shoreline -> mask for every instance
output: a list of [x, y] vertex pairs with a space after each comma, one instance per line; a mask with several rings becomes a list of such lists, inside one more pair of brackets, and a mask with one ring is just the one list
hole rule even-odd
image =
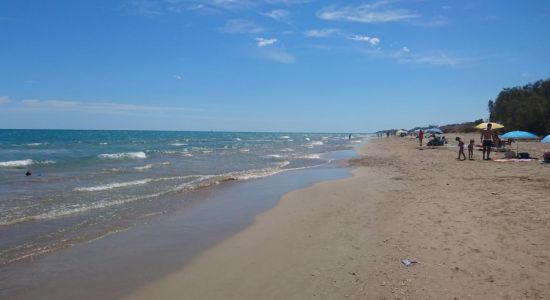
[[[125, 299], [218, 299], [328, 299], [401, 298], [424, 299], [458, 298], [475, 299], [541, 299], [550, 296], [550, 275], [545, 271], [550, 263], [550, 235], [547, 229], [550, 222], [550, 203], [545, 201], [550, 183], [548, 167], [534, 162], [513, 164], [481, 161], [476, 152], [477, 161], [461, 162], [455, 160], [456, 152], [447, 149], [419, 150], [415, 140], [391, 138], [370, 141], [361, 150], [362, 157], [351, 161], [353, 176], [347, 179], [317, 183], [307, 188], [291, 192], [282, 197], [275, 207], [256, 216], [252, 225], [205, 251], [180, 270], [133, 292]], [[400, 261], [409, 258], [419, 263], [407, 268]]]
[[[78, 299], [101, 298], [111, 299], [121, 297], [139, 287], [164, 276], [183, 266], [191, 259], [209, 247], [228, 238], [250, 225], [255, 215], [271, 208], [286, 192], [304, 187], [316, 182], [341, 178], [349, 176], [349, 169], [336, 162], [325, 165], [283, 172], [266, 177], [238, 182], [232, 182], [194, 193], [193, 201], [183, 206], [181, 210], [147, 220], [144, 224], [134, 226], [128, 230], [103, 237], [103, 238], [64, 249], [30, 262], [18, 263], [0, 268], [0, 277], [3, 283], [0, 292], [0, 297], [23, 299], [58, 299], [63, 296]], [[330, 154], [330, 160], [335, 160], [348, 155], [341, 151]], [[44, 291], [50, 291], [47, 297], [43, 295]], [[27, 278], [33, 278], [30, 283]]]

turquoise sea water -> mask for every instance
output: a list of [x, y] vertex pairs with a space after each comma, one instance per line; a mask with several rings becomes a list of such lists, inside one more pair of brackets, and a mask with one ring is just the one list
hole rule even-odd
[[[256, 133], [129, 131], [37, 130], [0, 130], [0, 264], [21, 261], [81, 242], [91, 240], [129, 227], [145, 218], [169, 212], [172, 207], [180, 205], [192, 191], [227, 182], [235, 182], [268, 176], [289, 170], [312, 167], [328, 163], [338, 151], [350, 149], [362, 140], [358, 135], [349, 142], [347, 134], [293, 133]], [[28, 170], [32, 176], [24, 175]]]

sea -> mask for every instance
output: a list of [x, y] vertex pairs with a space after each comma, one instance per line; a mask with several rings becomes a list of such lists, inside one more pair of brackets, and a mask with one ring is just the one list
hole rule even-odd
[[338, 153], [349, 151], [364, 141], [368, 136], [355, 134], [351, 140], [347, 133], [295, 133], [225, 132], [55, 130], [0, 130], [0, 265], [4, 265], [32, 260], [40, 256], [81, 243], [95, 240], [129, 228], [175, 209], [184, 209], [187, 201], [194, 192], [225, 184], [236, 184], [294, 170], [313, 168], [331, 163], [340, 157]]

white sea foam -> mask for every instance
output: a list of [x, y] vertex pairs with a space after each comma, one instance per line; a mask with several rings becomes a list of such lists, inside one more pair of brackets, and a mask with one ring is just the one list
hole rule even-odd
[[291, 163], [288, 161], [284, 161], [280, 163], [278, 167], [281, 168], [283, 168], [289, 165]]
[[259, 178], [273, 175], [285, 171], [309, 168], [314, 166], [295, 168], [281, 169], [289, 164], [288, 160], [280, 163], [277, 167], [234, 172], [217, 175], [192, 175], [141, 180], [126, 182], [114, 183], [92, 187], [84, 187], [76, 188], [75, 191], [100, 191], [123, 187], [146, 184], [151, 182], [177, 180], [192, 179], [192, 180], [182, 183], [165, 190], [156, 193], [136, 196], [120, 199], [114, 199], [110, 198], [92, 203], [62, 205], [40, 214], [11, 219], [0, 219], [0, 226], [8, 225], [36, 220], [55, 219], [69, 215], [77, 214], [97, 209], [103, 209], [109, 207], [121, 205], [132, 202], [159, 197], [167, 194], [180, 192], [191, 191], [207, 187], [224, 182], [235, 180], [246, 180]]
[[305, 139], [306, 141], [310, 141], [310, 138], [306, 137]]
[[146, 184], [151, 182], [154, 180], [152, 179], [142, 179], [144, 180], [139, 180], [126, 182], [122, 182], [112, 183], [90, 187], [79, 187], [72, 189], [75, 191], [82, 192], [97, 191], [101, 191], [113, 189], [123, 187], [133, 186]]
[[241, 141], [243, 139], [237, 138], [234, 139], [237, 141]]
[[283, 152], [294, 152], [294, 149], [290, 148], [284, 148], [279, 151]]
[[108, 143], [106, 142], [102, 142], [98, 144], [102, 145], [108, 145]]
[[105, 173], [121, 173], [126, 171], [124, 169], [116, 168], [110, 168], [108, 169], [103, 169], [102, 172]]
[[239, 148], [239, 152], [246, 153], [246, 152], [250, 152], [250, 149], [245, 148], [241, 148], [240, 150]]
[[173, 143], [169, 145], [174, 146], [184, 146], [188, 144], [183, 143]]
[[143, 152], [123, 152], [123, 153], [103, 154], [99, 154], [98, 157], [104, 159], [144, 159], [148, 156]]
[[271, 158], [281, 158], [284, 156], [277, 154], [269, 154], [271, 155], [267, 155], [264, 157]]
[[290, 137], [288, 136], [281, 136], [278, 138], [283, 139], [290, 139]]
[[137, 170], [141, 171], [153, 168], [154, 165], [152, 164], [148, 164], [143, 166], [138, 167], [134, 167], [135, 170]]
[[29, 143], [25, 145], [29, 146], [39, 146], [47, 144], [48, 143]]
[[23, 160], [17, 160], [0, 162], [0, 167], [21, 167], [30, 165], [34, 164], [34, 161], [30, 159], [25, 159]]
[[320, 141], [315, 141], [311, 142], [311, 145], [316, 146], [320, 146], [324, 145], [324, 142]]
[[308, 154], [301, 156], [301, 158], [308, 159], [321, 159], [321, 154]]

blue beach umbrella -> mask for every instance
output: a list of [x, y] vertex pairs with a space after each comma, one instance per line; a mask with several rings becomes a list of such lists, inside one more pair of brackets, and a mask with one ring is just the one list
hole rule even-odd
[[534, 139], [538, 139], [538, 137], [536, 135], [529, 132], [523, 131], [511, 131], [501, 135], [501, 138], [508, 139], [521, 140]]
[[443, 133], [441, 129], [437, 128], [430, 128], [425, 131], [429, 133], [434, 133], [441, 134]]
[[548, 135], [540, 141], [542, 142], [540, 143], [550, 143], [550, 134]]
[[512, 131], [504, 134], [499, 137], [503, 139], [508, 139], [517, 140], [517, 151], [515, 152], [519, 152], [519, 140], [523, 140], [538, 139], [538, 137], [534, 134], [529, 132], [523, 131]]

